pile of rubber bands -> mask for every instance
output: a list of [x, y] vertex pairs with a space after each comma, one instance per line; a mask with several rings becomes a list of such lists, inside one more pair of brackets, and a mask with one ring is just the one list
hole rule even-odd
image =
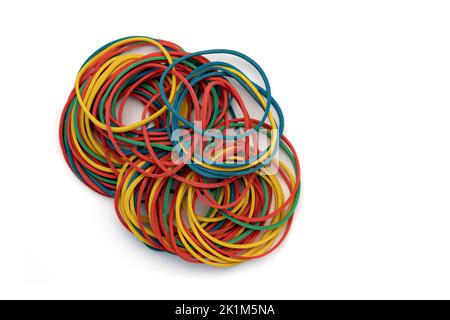
[[[208, 50], [190, 53], [171, 42], [140, 36], [120, 39], [103, 46], [88, 58], [77, 75], [75, 84], [62, 113], [59, 131], [61, 147], [66, 161], [76, 176], [91, 189], [102, 195], [113, 198], [117, 215], [124, 227], [151, 249], [171, 253], [189, 262], [225, 267], [268, 255], [282, 243], [290, 229], [300, 194], [300, 166], [294, 147], [283, 134], [284, 121], [281, 109], [272, 96], [268, 79], [259, 65], [244, 54], [230, 50]], [[259, 79], [251, 79], [234, 65], [226, 62], [208, 60], [218, 54], [247, 64], [259, 74]], [[124, 124], [125, 113], [132, 105], [141, 115], [141, 119], [131, 124]], [[140, 53], [145, 48], [150, 52]]]

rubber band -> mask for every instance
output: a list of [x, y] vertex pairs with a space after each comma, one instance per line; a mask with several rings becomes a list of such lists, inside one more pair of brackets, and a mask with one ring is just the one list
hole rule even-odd
[[[192, 263], [202, 263], [217, 267], [228, 267], [250, 260], [263, 257], [274, 251], [284, 240], [289, 232], [300, 195], [301, 172], [297, 155], [292, 145], [284, 134], [284, 118], [281, 108], [272, 96], [269, 80], [261, 67], [250, 57], [233, 50], [206, 50], [190, 53], [172, 42], [141, 36], [123, 38], [109, 43], [96, 50], [83, 64], [76, 78], [75, 84], [61, 115], [59, 131], [60, 143], [66, 162], [77, 177], [86, 185], [99, 194], [114, 198], [114, 207], [119, 220], [135, 237], [151, 249], [172, 254]], [[260, 79], [252, 79], [235, 66], [225, 61], [210, 61], [207, 57], [214, 54], [231, 55], [250, 65], [257, 73]], [[132, 99], [141, 105], [141, 119], [126, 125], [123, 120]], [[151, 48], [152, 52], [145, 54], [136, 51], [143, 48]], [[285, 154], [288, 164], [279, 160], [280, 153]]]

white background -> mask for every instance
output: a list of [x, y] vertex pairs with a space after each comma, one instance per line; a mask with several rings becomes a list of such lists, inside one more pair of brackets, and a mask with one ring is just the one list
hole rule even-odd
[[[0, 298], [115, 298], [168, 299], [172, 298], [251, 299], [450, 298], [450, 124], [450, 2], [441, 1], [111, 1], [2, 1], [0, 5], [1, 60], [0, 77], [1, 107]], [[64, 162], [58, 143], [59, 116], [79, 68], [89, 54], [106, 42], [128, 35], [145, 35], [174, 41], [189, 51], [217, 48], [229, 48], [244, 52], [259, 62], [269, 76], [274, 95], [281, 105], [286, 117], [287, 134], [299, 153], [303, 171], [303, 193], [290, 236], [280, 249], [267, 258], [225, 270], [189, 264], [170, 256], [150, 251], [124, 230], [115, 217], [111, 200], [94, 194], [75, 178]]]

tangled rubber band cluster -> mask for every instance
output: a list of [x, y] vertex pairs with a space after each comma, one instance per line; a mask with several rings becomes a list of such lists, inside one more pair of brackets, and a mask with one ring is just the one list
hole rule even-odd
[[[263, 70], [255, 61], [241, 53], [230, 50], [211, 50], [189, 53], [174, 43], [140, 36], [120, 39], [107, 44], [90, 56], [77, 75], [76, 82], [62, 113], [60, 124], [60, 143], [67, 163], [78, 178], [89, 187], [102, 195], [114, 198], [115, 211], [122, 224], [149, 248], [174, 254], [189, 262], [225, 267], [267, 255], [279, 246], [289, 231], [300, 194], [300, 167], [294, 147], [283, 134], [284, 121], [281, 109], [271, 94], [269, 82]], [[211, 61], [206, 57], [213, 54], [230, 55], [242, 59], [259, 73], [263, 86], [257, 84], [234, 65], [221, 61]], [[131, 124], [124, 124], [124, 114], [131, 100], [138, 101], [142, 106], [141, 120]], [[136, 53], [144, 46], [158, 50], [150, 54]], [[281, 162], [279, 154], [284, 154], [289, 163]]]

